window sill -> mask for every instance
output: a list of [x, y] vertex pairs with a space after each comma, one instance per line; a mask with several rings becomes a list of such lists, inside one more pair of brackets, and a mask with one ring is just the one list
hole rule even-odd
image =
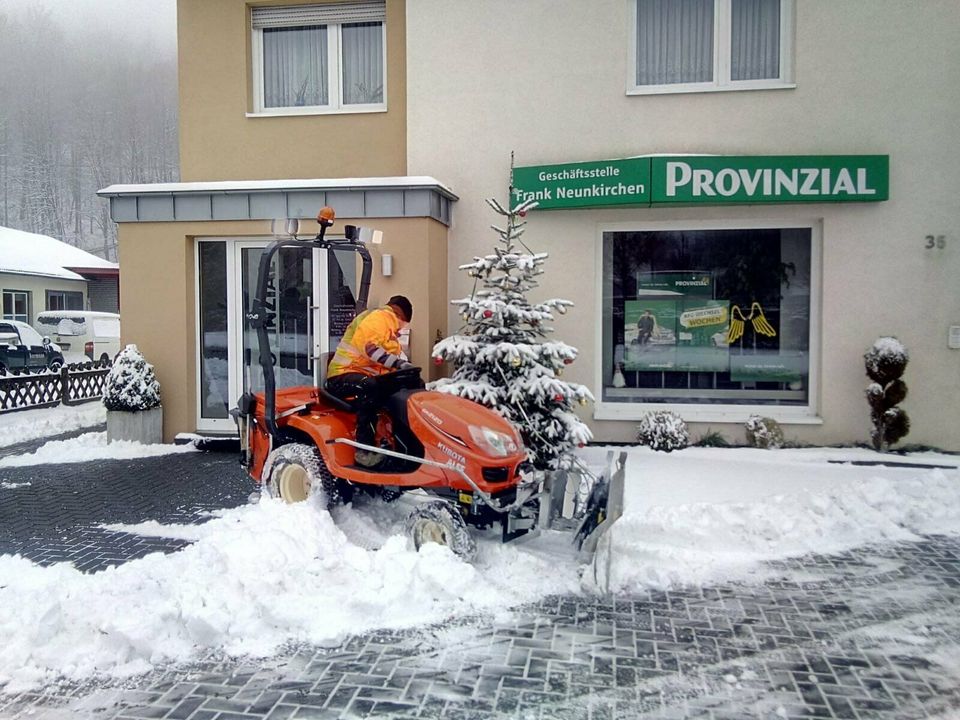
[[327, 109], [315, 108], [300, 109], [294, 108], [287, 108], [275, 110], [266, 110], [244, 113], [247, 118], [281, 117], [304, 116], [333, 115], [383, 113], [387, 112], [387, 105], [379, 105], [377, 106], [362, 106], [346, 108]]
[[626, 90], [626, 96], [703, 93], [762, 90], [772, 90], [795, 89], [797, 84], [777, 81], [746, 81], [741, 83], [725, 85], [710, 84], [683, 84], [635, 87], [631, 87]]
[[639, 421], [646, 413], [658, 410], [668, 410], [677, 413], [686, 422], [743, 424], [752, 415], [760, 415], [771, 418], [784, 425], [822, 425], [824, 420], [805, 407], [789, 408], [778, 406], [717, 406], [664, 404], [618, 403], [597, 402], [592, 417], [597, 420]]

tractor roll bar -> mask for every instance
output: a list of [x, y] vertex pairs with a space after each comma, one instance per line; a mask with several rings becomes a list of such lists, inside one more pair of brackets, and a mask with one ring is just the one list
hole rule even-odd
[[333, 224], [332, 221], [320, 221], [320, 230], [315, 238], [300, 240], [293, 236], [289, 238], [276, 240], [269, 245], [261, 256], [258, 269], [257, 284], [251, 312], [246, 314], [246, 318], [251, 327], [256, 329], [260, 364], [264, 380], [264, 415], [267, 432], [273, 439], [277, 436], [276, 413], [276, 381], [268, 331], [268, 319], [271, 314], [275, 314], [267, 304], [267, 290], [272, 260], [278, 251], [285, 247], [310, 247], [323, 249], [348, 250], [355, 252], [361, 257], [362, 263], [361, 277], [355, 309], [356, 314], [366, 309], [372, 273], [372, 261], [368, 248], [358, 241], [355, 226], [346, 226], [347, 238], [325, 239], [325, 230]]

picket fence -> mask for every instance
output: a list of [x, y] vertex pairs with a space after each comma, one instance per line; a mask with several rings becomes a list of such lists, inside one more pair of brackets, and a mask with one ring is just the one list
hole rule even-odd
[[0, 375], [0, 414], [22, 410], [60, 405], [76, 405], [101, 398], [107, 376], [111, 366], [110, 362], [91, 362], [66, 365], [59, 372], [43, 371], [37, 372], [15, 371]]

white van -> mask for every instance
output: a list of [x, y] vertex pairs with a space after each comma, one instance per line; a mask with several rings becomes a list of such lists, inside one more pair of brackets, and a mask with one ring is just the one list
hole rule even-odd
[[114, 313], [74, 310], [63, 310], [59, 311], [45, 311], [38, 314], [35, 327], [41, 335], [50, 337], [52, 341], [60, 346], [67, 362], [77, 362], [85, 360], [112, 360], [120, 350], [120, 316]]

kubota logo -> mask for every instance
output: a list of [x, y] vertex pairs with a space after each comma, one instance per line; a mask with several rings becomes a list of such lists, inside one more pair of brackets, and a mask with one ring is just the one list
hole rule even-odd
[[452, 458], [461, 464], [465, 464], [466, 460], [464, 456], [449, 447], [442, 442], [438, 442], [437, 446], [443, 453]]

